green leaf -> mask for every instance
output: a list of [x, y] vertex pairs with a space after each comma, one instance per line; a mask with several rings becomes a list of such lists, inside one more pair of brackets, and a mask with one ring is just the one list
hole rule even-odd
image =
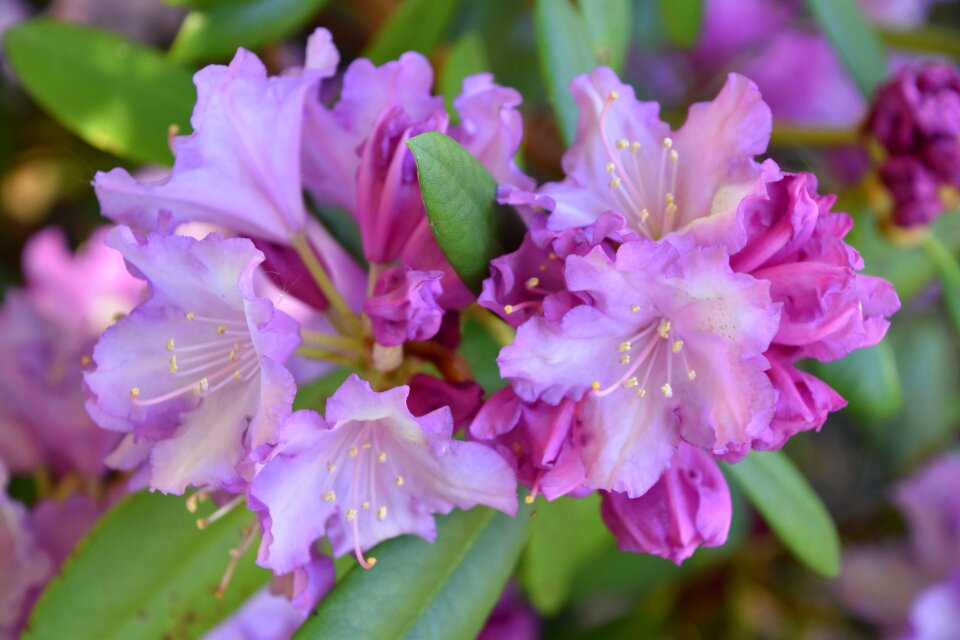
[[960, 268], [954, 255], [934, 236], [928, 235], [923, 242], [923, 247], [927, 255], [937, 268], [943, 288], [943, 296], [950, 316], [956, 329], [960, 329]]
[[827, 363], [809, 362], [804, 367], [836, 389], [849, 403], [849, 410], [864, 419], [875, 420], [892, 416], [899, 411], [903, 403], [902, 387], [893, 351], [889, 342], [884, 341], [872, 347], [856, 350], [839, 360]]
[[310, 409], [320, 412], [324, 409], [326, 400], [332, 395], [353, 372], [347, 369], [339, 368], [307, 384], [299, 386], [293, 405], [293, 410]]
[[834, 522], [823, 503], [786, 455], [781, 452], [754, 452], [739, 464], [724, 466], [775, 533], [785, 545], [800, 561], [816, 572], [827, 577], [836, 577], [840, 567], [840, 541]]
[[887, 58], [885, 49], [877, 33], [864, 16], [856, 0], [807, 0], [807, 5], [831, 42], [839, 57], [867, 100], [871, 100], [877, 87], [883, 82], [887, 75]]
[[581, 499], [563, 497], [552, 502], [540, 501], [536, 506], [536, 517], [533, 521], [529, 542], [524, 552], [520, 576], [521, 583], [532, 604], [545, 616], [551, 616], [559, 611], [568, 599], [576, 572], [592, 557], [611, 542], [611, 535], [604, 525], [600, 516], [600, 495], [595, 493]]
[[580, 12], [567, 0], [536, 0], [534, 15], [541, 68], [563, 140], [569, 146], [572, 142], [575, 134], [578, 112], [568, 85], [576, 75], [591, 71], [598, 64], [589, 37], [590, 32]]
[[489, 261], [505, 252], [500, 236], [510, 221], [507, 212], [495, 207], [496, 182], [478, 160], [451, 138], [438, 132], [428, 132], [410, 139], [407, 144], [416, 158], [420, 188], [430, 225], [444, 255], [465, 284], [475, 293], [479, 294], [483, 279], [488, 277]]
[[69, 129], [97, 148], [140, 162], [170, 164], [172, 159], [167, 140], [168, 128], [172, 123], [187, 131], [195, 95], [190, 72], [166, 59], [160, 52], [108, 32], [83, 26], [39, 19], [24, 22], [7, 31], [5, 41], [8, 59], [30, 96]]
[[169, 52], [170, 58], [178, 62], [191, 63], [232, 57], [238, 47], [255, 49], [288, 36], [302, 26], [326, 4], [327, 0], [247, 0], [229, 3], [190, 12], [185, 18]]
[[440, 92], [444, 97], [447, 110], [451, 115], [451, 122], [455, 122], [459, 119], [453, 104], [454, 99], [461, 94], [463, 81], [468, 76], [486, 71], [490, 68], [482, 42], [478, 34], [474, 32], [467, 32], [452, 47], [447, 58], [440, 81]]
[[360, 230], [355, 218], [343, 208], [330, 206], [321, 206], [307, 193], [305, 199], [308, 209], [330, 234], [365, 270], [369, 266], [363, 252]]
[[31, 615], [26, 638], [33, 640], [101, 640], [197, 637], [224, 618], [267, 582], [271, 574], [253, 564], [254, 551], [248, 551], [241, 559], [223, 599], [213, 596], [230, 560], [229, 551], [239, 543], [246, 527], [254, 525], [255, 517], [241, 505], [201, 532], [194, 523], [198, 516], [208, 515], [213, 506], [208, 504], [203, 513], [189, 514], [183, 497], [143, 492], [127, 497], [106, 515], [83, 540], [57, 577], [49, 584]]
[[460, 0], [403, 0], [373, 37], [363, 55], [378, 65], [398, 58], [402, 53], [413, 50], [427, 55], [443, 39], [460, 3]]
[[501, 377], [496, 359], [501, 347], [487, 329], [479, 322], [465, 313], [461, 326], [461, 333], [462, 339], [458, 351], [468, 362], [475, 379], [483, 388], [487, 394], [491, 394], [507, 386], [508, 382]]
[[369, 554], [377, 558], [376, 566], [369, 570], [353, 569], [321, 602], [314, 616], [308, 619], [295, 637], [301, 640], [327, 638], [349, 639], [440, 638], [473, 638], [480, 631], [514, 569], [530, 527], [530, 509], [524, 506], [514, 518], [481, 506], [438, 518], [436, 542], [432, 544], [414, 536], [402, 536], [383, 543]]
[[629, 0], [580, 0], [579, 4], [589, 35], [591, 47], [595, 58], [599, 64], [609, 66], [619, 73], [622, 69], [626, 54], [629, 47], [633, 21], [632, 4]]
[[668, 39], [679, 46], [688, 47], [693, 46], [696, 42], [701, 29], [703, 10], [703, 0], [659, 0], [658, 5], [661, 25]]

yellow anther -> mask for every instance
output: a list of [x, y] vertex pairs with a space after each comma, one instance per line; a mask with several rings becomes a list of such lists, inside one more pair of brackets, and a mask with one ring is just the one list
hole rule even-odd
[[364, 441], [366, 442], [362, 443], [362, 448], [364, 449], [368, 449], [372, 448], [372, 443], [369, 441]]
[[638, 386], [639, 382], [637, 377], [633, 376], [623, 383], [623, 388], [630, 388]]
[[632, 346], [631, 341], [625, 341], [620, 343], [617, 347], [617, 351], [623, 353], [631, 350]]
[[679, 154], [678, 153], [675, 149], [671, 149], [669, 153], [669, 157], [670, 159], [673, 163], [677, 163], [679, 158]]
[[640, 142], [638, 141], [633, 141], [631, 144], [631, 150], [634, 154], [635, 153], [640, 150], [641, 146], [642, 146]]
[[663, 394], [665, 398], [671, 398], [673, 394], [671, 385], [668, 383], [666, 383], [659, 388]]
[[540, 282], [539, 278], [535, 277], [530, 277], [525, 283], [526, 289], [532, 289], [539, 286]]
[[169, 370], [171, 374], [176, 374], [178, 370], [177, 359], [177, 355], [171, 355], [169, 361]]
[[607, 172], [610, 173], [614, 173], [615, 169], [616, 168], [614, 163], [612, 162], [608, 162], [605, 167]]
[[395, 480], [396, 484], [398, 487], [402, 487], [404, 484], [404, 478], [400, 475], [398, 475]]
[[130, 393], [131, 398], [135, 398], [139, 397], [141, 392], [140, 391], [139, 387], [135, 387], [131, 388]]
[[354, 508], [351, 508], [346, 511], [345, 516], [346, 522], [350, 522], [356, 518], [357, 512]]
[[237, 356], [237, 352], [232, 350], [231, 350], [228, 358], [230, 362], [232, 362], [236, 361]]
[[239, 352], [242, 350], [240, 344], [237, 342], [236, 341], [233, 345], [233, 350], [237, 352]]
[[550, 252], [548, 256], [550, 260], [556, 260], [558, 259], [558, 255], [554, 252]]
[[201, 386], [198, 384], [193, 386], [193, 391], [195, 395], [200, 395], [202, 394], [202, 390]]
[[514, 312], [514, 308], [513, 305], [508, 304], [504, 306], [504, 313], [508, 315], [512, 314]]
[[[512, 445], [511, 447], [515, 454], [520, 455], [522, 452], [522, 448], [520, 444], [520, 443], [515, 441]], [[599, 382], [595, 384], [599, 385]]]
[[371, 568], [377, 563], [377, 559], [374, 557], [370, 557], [366, 559], [367, 561], [368, 566]]
[[223, 336], [226, 332], [226, 327], [223, 325], [218, 325], [217, 330], [216, 329], [218, 337], [219, 336]]
[[629, 364], [631, 359], [629, 355], [625, 355], [621, 357], [619, 361], [621, 365], [625, 365]]
[[649, 211], [645, 208], [643, 208], [640, 213], [641, 221], [641, 222], [646, 223], [650, 216], [650, 215]]
[[361, 508], [365, 510], [369, 509], [370, 507], [370, 502], [368, 501], [363, 501], [361, 505]]
[[359, 453], [357, 448], [358, 447], [354, 446], [350, 448], [348, 453], [350, 457], [356, 457]]
[[548, 268], [548, 265], [545, 263], [543, 263], [539, 265], [538, 268], [540, 272], [546, 272]]
[[620, 138], [622, 139], [617, 140], [615, 144], [616, 148], [621, 150], [627, 147], [630, 143], [625, 139]]
[[323, 496], [323, 500], [326, 502], [334, 502], [336, 499], [336, 495], [334, 491], [332, 490], [328, 490]]
[[614, 91], [610, 91], [608, 95], [609, 100], [614, 100], [618, 99], [619, 95], [618, 92]]
[[667, 192], [664, 196], [664, 198], [667, 204], [669, 204], [674, 203], [675, 199], [675, 197], [673, 193]]
[[241, 375], [239, 370], [238, 370], [234, 372], [232, 376], [234, 380], [239, 382], [241, 379]]
[[658, 335], [663, 339], [668, 339], [671, 326], [670, 321], [663, 321], [658, 328]]
[[332, 463], [328, 463], [326, 468], [329, 472], [333, 472], [337, 469], [336, 465]]
[[91, 360], [90, 356], [85, 355], [81, 357], [81, 367], [85, 367], [90, 364]]
[[666, 206], [665, 213], [668, 215], [672, 215], [677, 211], [677, 207], [675, 203], [671, 202]]
[[387, 455], [386, 452], [382, 452], [378, 455], [377, 459], [379, 463], [385, 463], [387, 459]]
[[683, 340], [678, 340], [673, 343], [672, 347], [672, 351], [673, 353], [677, 353], [682, 349], [684, 344]]
[[594, 381], [591, 385], [592, 390], [595, 391], [599, 391], [601, 386], [599, 381]]
[[535, 500], [535, 498], [531, 495], [527, 495], [524, 499], [525, 504], [533, 504]]
[[386, 506], [382, 506], [378, 508], [377, 513], [377, 518], [379, 521], [383, 521], [387, 516], [387, 508]]
[[638, 397], [643, 398], [646, 396], [646, 389], [642, 388], [638, 388], [637, 393]]
[[208, 378], [204, 377], [199, 380], [199, 385], [203, 392], [204, 392], [208, 391], [209, 387], [209, 383]]
[[175, 350], [175, 342], [173, 338], [172, 338], [168, 340], [166, 344], [166, 348], [171, 351]]
[[665, 149], [669, 149], [671, 148], [673, 144], [673, 140], [669, 137], [665, 137], [663, 140], [663, 145]]
[[639, 312], [641, 309], [642, 308], [638, 305], [633, 305], [630, 307], [630, 311], [636, 313], [634, 312]]
[[696, 378], [696, 374], [695, 370], [692, 369], [688, 371], [687, 375], [688, 381], [692, 381]]
[[186, 319], [189, 321], [194, 321], [196, 317], [194, 312], [187, 312], [186, 315]]
[[621, 179], [618, 177], [614, 177], [609, 181], [609, 186], [611, 189], [616, 188], [621, 184]]

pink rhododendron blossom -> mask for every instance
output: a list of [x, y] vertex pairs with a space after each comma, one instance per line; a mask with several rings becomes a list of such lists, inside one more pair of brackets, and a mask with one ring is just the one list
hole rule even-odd
[[654, 484], [670, 464], [681, 438], [720, 455], [735, 451], [765, 429], [773, 413], [776, 395], [764, 371], [769, 367], [763, 355], [778, 327], [779, 305], [771, 302], [768, 285], [748, 276], [731, 272], [722, 248], [696, 248], [682, 252], [670, 244], [636, 240], [622, 244], [613, 260], [600, 248], [567, 259], [565, 278], [570, 291], [587, 295], [593, 302], [572, 308], [559, 321], [537, 316], [519, 327], [514, 343], [500, 351], [499, 368], [523, 400], [557, 404], [564, 398], [584, 401], [580, 414], [584, 436], [583, 455], [589, 487], [640, 496]]
[[365, 303], [363, 308], [372, 325], [374, 336], [378, 344], [389, 346], [399, 345], [408, 340], [425, 340], [434, 336], [440, 328], [443, 310], [435, 300], [441, 292], [440, 281], [444, 274], [438, 271], [424, 272], [411, 270], [402, 264], [383, 272], [375, 283], [372, 294]]
[[627, 551], [647, 553], [664, 557], [678, 564], [692, 555], [699, 546], [713, 547], [725, 544], [731, 521], [731, 501], [730, 494], [722, 473], [709, 455], [699, 449], [686, 444], [681, 444], [670, 467], [652, 487], [640, 497], [630, 498], [624, 494], [604, 492], [601, 513], [606, 524], [616, 537], [620, 548]]
[[409, 381], [410, 391], [407, 401], [408, 408], [414, 415], [419, 417], [446, 406], [451, 412], [455, 431], [471, 422], [483, 403], [483, 389], [477, 382], [470, 380], [458, 382], [452, 382], [424, 374], [414, 374]]
[[363, 566], [370, 566], [363, 553], [381, 541], [403, 534], [415, 534], [432, 541], [435, 535], [434, 513], [448, 513], [454, 506], [465, 509], [482, 504], [513, 514], [517, 507], [514, 475], [502, 458], [483, 444], [452, 440], [452, 416], [446, 407], [417, 418], [407, 408], [408, 387], [402, 386], [379, 393], [353, 374], [327, 402], [327, 419], [307, 410], [294, 413], [283, 425], [281, 443], [271, 458], [259, 471], [250, 490], [251, 504], [259, 511], [264, 534], [258, 561], [278, 573], [288, 572], [308, 561], [311, 545], [325, 535], [337, 556], [353, 551]]
[[777, 409], [770, 427], [756, 439], [753, 446], [764, 449], [781, 447], [788, 438], [800, 431], [820, 428], [829, 413], [845, 406], [845, 401], [822, 381], [793, 367], [796, 360], [814, 358], [824, 362], [839, 359], [855, 349], [876, 345], [883, 337], [889, 325], [889, 318], [899, 307], [899, 300], [891, 284], [882, 279], [858, 273], [864, 266], [859, 254], [843, 241], [853, 224], [848, 214], [829, 212], [836, 197], [818, 195], [816, 178], [809, 174], [785, 174], [766, 184], [765, 194], [748, 197], [740, 206], [741, 222], [748, 241], [731, 259], [732, 269], [770, 283], [771, 298], [782, 305], [779, 327], [766, 356], [772, 365], [768, 374], [778, 393]]
[[657, 240], [674, 232], [690, 230], [703, 243], [737, 244], [734, 220], [738, 203], [761, 185], [762, 168], [752, 158], [766, 149], [771, 129], [771, 114], [755, 85], [744, 77], [732, 73], [718, 96], [711, 102], [692, 105], [687, 121], [675, 134], [658, 117], [659, 105], [637, 101], [631, 86], [621, 83], [612, 70], [602, 67], [573, 81], [572, 90], [580, 111], [576, 140], [563, 157], [564, 182], [544, 185], [536, 194], [556, 201], [547, 223], [554, 230], [588, 225], [608, 210], [622, 214], [632, 230], [643, 236]]
[[108, 235], [108, 243], [121, 252], [135, 274], [150, 283], [150, 298], [106, 332], [92, 353], [96, 369], [86, 373], [86, 381], [95, 397], [88, 402], [88, 411], [102, 428], [128, 433], [135, 443], [149, 442], [150, 487], [180, 494], [188, 484], [237, 489], [244, 481], [236, 467], [248, 453], [274, 440], [277, 427], [289, 413], [295, 389], [293, 378], [282, 364], [300, 342], [296, 322], [253, 291], [253, 273], [264, 257], [247, 239], [224, 239], [214, 233], [202, 240], [154, 234], [139, 239], [127, 227], [118, 227]]
[[511, 581], [505, 588], [482, 630], [477, 636], [477, 640], [536, 640], [541, 637], [541, 624], [540, 619], [535, 610], [524, 600], [515, 584]]
[[139, 183], [122, 168], [98, 174], [94, 182], [103, 215], [119, 223], [148, 231], [189, 221], [207, 221], [241, 233], [285, 244], [304, 231], [307, 218], [302, 192], [300, 161], [304, 113], [307, 99], [315, 96], [319, 80], [333, 70], [308, 70], [303, 73], [269, 77], [263, 63], [253, 54], [241, 48], [228, 66], [210, 65], [195, 75], [198, 97], [191, 121], [195, 133], [174, 139], [175, 163], [171, 176], [159, 183]]

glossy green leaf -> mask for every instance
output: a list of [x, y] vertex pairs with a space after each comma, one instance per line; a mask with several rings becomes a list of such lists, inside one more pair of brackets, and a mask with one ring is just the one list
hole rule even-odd
[[667, 38], [675, 44], [686, 47], [690, 47], [696, 43], [701, 27], [703, 11], [703, 0], [659, 0], [658, 5], [661, 25]]
[[32, 19], [7, 30], [5, 42], [8, 59], [30, 96], [69, 129], [97, 148], [135, 161], [168, 164], [173, 160], [167, 140], [169, 126], [174, 123], [186, 132], [195, 96], [191, 72], [171, 62], [157, 50], [129, 41], [112, 33], [79, 25]]
[[877, 33], [862, 13], [857, 0], [806, 0], [808, 6], [832, 44], [842, 62], [868, 101], [872, 98], [877, 87], [883, 82], [887, 75], [887, 58], [885, 49]]
[[443, 39], [460, 3], [460, 0], [403, 0], [373, 37], [363, 55], [378, 65], [397, 58], [406, 51], [416, 51], [426, 54], [430, 53]]
[[114, 640], [125, 638], [140, 640], [198, 636], [224, 618], [269, 580], [270, 573], [254, 565], [255, 551], [250, 550], [243, 556], [222, 600], [213, 595], [230, 561], [229, 550], [239, 543], [246, 527], [255, 525], [255, 517], [241, 505], [202, 531], [197, 529], [195, 518], [209, 514], [213, 507], [207, 502], [199, 513], [191, 514], [186, 510], [184, 497], [143, 492], [127, 497], [102, 518], [67, 561], [60, 575], [50, 583], [33, 611], [25, 638], [36, 640]]
[[840, 567], [840, 541], [834, 522], [823, 503], [786, 455], [781, 452], [760, 452], [754, 451], [743, 461], [734, 465], [726, 465], [729, 474], [737, 483], [767, 523], [789, 550], [801, 561], [817, 573], [829, 577], [836, 577]]
[[407, 638], [473, 638], [480, 631], [513, 571], [530, 530], [530, 509], [523, 506], [515, 518], [486, 508], [479, 507], [466, 511], [457, 511], [437, 519], [437, 538], [433, 544], [414, 536], [402, 536], [383, 543], [369, 554], [377, 559], [376, 566], [369, 570], [353, 569], [321, 602], [315, 613], [294, 637], [301, 640], [328, 638], [369, 640]]
[[326, 400], [337, 390], [352, 372], [347, 369], [339, 368], [307, 384], [298, 386], [297, 393], [293, 405], [294, 410], [307, 409], [323, 412]]
[[490, 69], [485, 50], [479, 35], [473, 32], [469, 32], [461, 37], [450, 50], [440, 80], [440, 92], [444, 97], [447, 110], [451, 115], [451, 122], [458, 121], [458, 115], [453, 107], [454, 100], [461, 94], [463, 81], [468, 76], [486, 71]]
[[619, 73], [622, 69], [630, 42], [633, 20], [632, 10], [633, 6], [630, 0], [579, 0], [579, 4], [588, 33], [593, 54], [599, 64], [609, 66]]
[[451, 138], [438, 132], [428, 132], [410, 139], [407, 143], [416, 158], [420, 188], [431, 228], [443, 253], [462, 280], [473, 292], [479, 294], [482, 282], [488, 275], [489, 261], [505, 252], [500, 237], [509, 221], [506, 214], [495, 206], [496, 182], [478, 160]]
[[540, 65], [562, 137], [567, 145], [571, 144], [575, 134], [578, 112], [568, 85], [576, 75], [591, 71], [598, 64], [589, 36], [590, 32], [582, 15], [568, 0], [536, 0], [534, 14]]
[[612, 537], [600, 517], [600, 495], [595, 493], [581, 499], [564, 497], [550, 502], [538, 501], [535, 506], [537, 515], [532, 524], [529, 542], [524, 552], [521, 568], [520, 579], [525, 592], [533, 605], [545, 616], [550, 616], [558, 612], [567, 601], [576, 573], [590, 558], [612, 542]]
[[856, 350], [839, 360], [827, 363], [811, 362], [804, 367], [829, 384], [847, 400], [849, 410], [864, 419], [875, 420], [891, 416], [897, 413], [903, 404], [903, 395], [901, 382], [892, 348], [889, 342], [884, 341], [870, 348]]
[[508, 385], [508, 381], [501, 378], [496, 360], [501, 347], [483, 324], [466, 314], [461, 324], [461, 343], [458, 350], [459, 354], [465, 358], [469, 364], [475, 380], [482, 386], [486, 393], [490, 394]]
[[175, 61], [190, 63], [231, 58], [238, 47], [254, 49], [283, 38], [295, 31], [304, 24], [326, 4], [327, 0], [245, 0], [221, 4], [190, 12], [185, 18], [169, 52], [170, 57]]

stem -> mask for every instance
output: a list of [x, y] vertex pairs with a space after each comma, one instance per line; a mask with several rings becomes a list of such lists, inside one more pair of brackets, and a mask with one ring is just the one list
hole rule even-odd
[[498, 344], [499, 346], [504, 347], [512, 343], [515, 337], [515, 330], [508, 324], [491, 312], [478, 306], [474, 305], [467, 309], [468, 315], [484, 327], [484, 328]]
[[297, 349], [295, 353], [300, 356], [313, 359], [324, 360], [337, 363], [354, 369], [359, 368], [359, 362], [358, 358], [346, 356], [342, 354], [328, 351], [312, 347], [302, 346]]
[[921, 29], [905, 31], [897, 31], [885, 30], [880, 33], [883, 42], [892, 47], [913, 51], [944, 54], [960, 59], [960, 32], [948, 28], [929, 26]]
[[334, 317], [335, 325], [337, 316], [347, 323], [350, 327], [359, 331], [360, 326], [359, 321], [349, 308], [346, 303], [333, 284], [303, 233], [292, 237], [292, 245], [336, 313]]
[[308, 329], [301, 327], [301, 336], [305, 343], [321, 347], [326, 347], [350, 351], [362, 354], [365, 352], [363, 342], [359, 339], [354, 337], [335, 335]]
[[860, 143], [860, 132], [856, 129], [809, 128], [777, 125], [773, 129], [771, 137], [771, 146], [793, 146], [824, 147], [845, 146], [856, 145]]

